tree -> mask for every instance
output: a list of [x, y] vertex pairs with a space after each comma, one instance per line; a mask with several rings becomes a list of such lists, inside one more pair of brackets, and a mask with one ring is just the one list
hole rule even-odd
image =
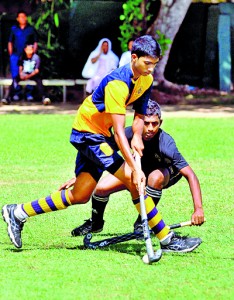
[[[158, 30], [163, 34], [169, 39], [173, 41], [185, 17], [190, 5], [193, 0], [161, 0], [161, 4], [159, 12], [155, 20], [152, 25], [148, 28], [147, 33], [152, 35], [158, 38], [157, 31]], [[169, 56], [172, 44], [172, 43], [168, 45], [167, 49], [164, 53], [162, 60], [158, 64], [154, 74], [155, 78], [158, 82], [158, 89], [169, 90], [177, 90], [186, 89], [186, 86], [179, 86], [165, 79], [164, 73]]]
[[[123, 7], [123, 13], [119, 18], [124, 22], [120, 27], [122, 37], [120, 39], [122, 45], [127, 45], [127, 39], [134, 34], [135, 36], [147, 33], [155, 37], [159, 42], [162, 48], [163, 59], [158, 64], [154, 75], [155, 79], [158, 83], [158, 89], [174, 91], [186, 90], [188, 86], [183, 86], [170, 82], [165, 78], [164, 74], [173, 41], [186, 15], [192, 0], [161, 0], [159, 9], [157, 14], [153, 15], [149, 13], [150, 4], [156, 1], [154, 0], [127, 0]], [[156, 19], [152, 22], [153, 17]], [[151, 25], [148, 26], [149, 22]]]
[[[43, 0], [39, 1], [36, 1], [35, 7], [36, 7], [35, 13], [31, 16], [28, 16], [28, 20], [30, 24], [34, 26], [38, 33], [40, 38], [39, 41], [39, 46], [38, 53], [43, 61], [43, 75], [49, 78], [54, 78], [58, 76], [58, 66], [62, 63], [61, 59], [63, 52], [64, 48], [60, 41], [59, 37], [60, 15], [61, 11], [68, 11], [70, 6], [69, 6], [72, 1], [66, 0]], [[31, 3], [35, 2], [34, 0], [30, 0]]]

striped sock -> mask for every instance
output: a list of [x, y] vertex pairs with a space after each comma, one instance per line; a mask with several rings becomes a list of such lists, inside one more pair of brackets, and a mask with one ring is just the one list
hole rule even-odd
[[29, 217], [45, 213], [64, 209], [71, 205], [68, 194], [68, 190], [64, 190], [60, 191], [57, 191], [45, 198], [41, 198], [34, 201], [23, 204], [17, 206], [17, 208], [15, 212], [15, 215], [17, 218], [22, 220], [23, 216], [27, 216]]
[[[150, 227], [155, 234], [159, 240], [163, 240], [168, 234], [169, 232], [169, 228], [164, 222], [160, 214], [155, 206], [154, 202], [150, 196], [146, 195], [145, 196], [145, 204], [148, 221], [148, 223]], [[140, 199], [138, 198], [134, 200], [133, 201], [133, 202], [137, 209], [140, 214]]]
[[158, 203], [159, 202], [162, 195], [162, 190], [159, 190], [154, 188], [147, 185], [146, 188], [146, 192], [148, 196], [152, 197], [153, 200], [155, 204], [156, 207]]

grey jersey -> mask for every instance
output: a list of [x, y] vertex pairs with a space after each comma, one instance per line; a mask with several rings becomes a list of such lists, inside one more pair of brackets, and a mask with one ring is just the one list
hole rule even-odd
[[[147, 177], [153, 170], [160, 168], [169, 168], [173, 173], [177, 173], [184, 167], [188, 166], [188, 164], [179, 151], [174, 140], [171, 136], [161, 129], [160, 128], [158, 132], [151, 140], [147, 141], [143, 140], [144, 145], [143, 156], [141, 160], [143, 171]], [[128, 127], [125, 129], [125, 133], [130, 143], [133, 135], [132, 127]]]

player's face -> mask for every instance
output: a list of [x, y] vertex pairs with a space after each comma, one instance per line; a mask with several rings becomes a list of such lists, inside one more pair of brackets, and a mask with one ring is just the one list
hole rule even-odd
[[162, 122], [159, 118], [157, 114], [156, 116], [145, 116], [144, 122], [143, 135], [143, 139], [145, 140], [149, 140], [153, 138], [157, 133], [160, 127]]
[[20, 13], [17, 18], [18, 24], [23, 26], [27, 24], [27, 17], [24, 13]]
[[135, 79], [142, 75], [142, 76], [146, 76], [153, 73], [155, 67], [159, 60], [159, 58], [154, 58], [150, 56], [145, 56], [138, 58], [138, 56], [134, 54], [132, 54], [132, 68], [134, 76], [134, 80]]

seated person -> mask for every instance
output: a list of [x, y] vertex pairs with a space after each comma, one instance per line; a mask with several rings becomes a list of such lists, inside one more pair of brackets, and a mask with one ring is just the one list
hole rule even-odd
[[131, 62], [131, 53], [132, 45], [134, 41], [135, 40], [131, 39], [128, 42], [128, 51], [122, 53], [121, 57], [120, 58], [119, 67], [120, 67], [126, 64]]
[[[26, 85], [24, 93], [24, 95], [27, 101], [32, 101], [34, 100], [34, 96], [45, 104], [49, 104], [50, 103], [50, 99], [49, 98], [45, 96], [44, 89], [42, 82], [42, 80], [40, 74], [40, 57], [35, 53], [34, 52], [34, 46], [30, 44], [26, 44], [24, 50], [24, 52], [22, 56], [19, 61], [19, 75], [18, 82], [21, 81], [28, 80], [32, 80], [36, 82], [36, 86], [30, 85]], [[22, 97], [22, 89], [18, 84], [17, 90], [11, 91], [11, 93], [18, 94], [19, 97]]]
[[104, 77], [106, 75], [111, 71], [117, 68], [118, 66], [119, 60], [118, 56], [114, 54], [114, 53], [111, 49], [112, 45], [110, 40], [106, 38], [104, 38], [99, 41], [98, 47], [95, 50], [91, 52], [85, 65], [82, 72], [82, 76], [85, 78], [90, 78], [87, 83], [86, 90], [87, 93], [92, 93], [99, 84]]

